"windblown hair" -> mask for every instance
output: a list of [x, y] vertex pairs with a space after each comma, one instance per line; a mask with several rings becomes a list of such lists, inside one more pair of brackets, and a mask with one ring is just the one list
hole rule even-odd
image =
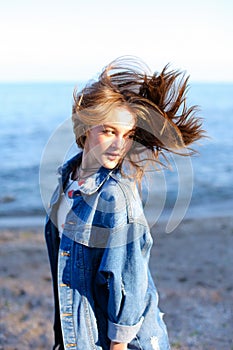
[[[183, 72], [172, 70], [169, 71], [169, 65], [165, 66], [161, 73], [156, 73], [152, 74], [147, 66], [140, 60], [129, 56], [125, 56], [117, 59], [104, 68], [97, 81], [91, 81], [79, 92], [74, 91], [74, 99], [72, 120], [77, 143], [79, 147], [84, 148], [85, 140], [85, 133], [91, 126], [103, 124], [112, 109], [119, 107], [127, 108], [135, 117], [136, 123], [136, 127], [134, 137], [134, 144], [127, 158], [136, 170], [137, 175], [142, 173], [145, 166], [145, 151], [147, 154], [146, 158], [160, 163], [159, 156], [164, 155], [164, 151], [186, 155], [196, 152], [188, 147], [193, 143], [203, 137], [203, 133], [201, 119], [196, 116], [197, 106], [186, 107], [186, 95], [188, 84], [188, 79]], [[182, 150], [187, 150], [183, 154]]]

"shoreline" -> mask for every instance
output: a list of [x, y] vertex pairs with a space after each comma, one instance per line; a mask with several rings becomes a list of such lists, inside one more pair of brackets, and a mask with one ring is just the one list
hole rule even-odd
[[[190, 205], [185, 213], [182, 207], [182, 213], [179, 218], [177, 228], [183, 222], [187, 220], [209, 219], [220, 218], [233, 217], [233, 200], [229, 200], [227, 201], [218, 203], [195, 206]], [[46, 217], [46, 213], [43, 215], [30, 215], [0, 216], [0, 232], [2, 228], [3, 229], [28, 228], [43, 227], [45, 223]], [[173, 208], [169, 209], [164, 209], [160, 215], [156, 213], [156, 218], [155, 222], [151, 227], [153, 228], [154, 224], [166, 224], [171, 218], [173, 212]], [[151, 205], [145, 209], [147, 219], [150, 223], [152, 217], [154, 220], [154, 211]]]

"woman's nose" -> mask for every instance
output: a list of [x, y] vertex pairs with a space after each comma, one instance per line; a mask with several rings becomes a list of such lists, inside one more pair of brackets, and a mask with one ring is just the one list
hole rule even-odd
[[125, 140], [123, 136], [119, 135], [117, 136], [116, 136], [112, 144], [113, 147], [117, 149], [121, 149], [124, 145], [125, 144]]

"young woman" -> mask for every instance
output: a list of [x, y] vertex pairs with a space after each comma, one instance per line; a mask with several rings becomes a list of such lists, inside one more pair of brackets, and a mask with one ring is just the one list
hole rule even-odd
[[146, 350], [166, 350], [170, 348], [165, 324], [158, 306], [158, 295], [148, 267], [149, 256], [152, 242], [149, 226], [144, 215], [142, 201], [138, 190], [144, 173], [148, 164], [159, 165], [162, 152], [179, 152], [202, 136], [201, 123], [195, 115], [195, 107], [186, 108], [185, 97], [187, 82], [178, 71], [168, 71], [167, 67], [159, 74], [149, 74], [146, 66], [136, 60], [126, 57], [115, 60], [104, 69], [97, 81], [91, 82], [75, 96], [73, 110], [73, 125], [77, 144], [82, 151], [61, 167], [59, 184], [51, 200], [51, 208], [47, 220], [45, 232], [53, 280], [55, 304], [55, 321], [54, 325], [55, 339], [54, 349], [109, 350], [141, 349]]

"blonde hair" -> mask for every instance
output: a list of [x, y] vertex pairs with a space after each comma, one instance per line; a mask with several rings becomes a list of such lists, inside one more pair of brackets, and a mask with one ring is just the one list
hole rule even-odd
[[[160, 164], [159, 155], [165, 155], [163, 151], [182, 154], [180, 150], [188, 148], [191, 155], [194, 151], [189, 146], [194, 142], [203, 137], [203, 133], [201, 119], [196, 116], [197, 106], [186, 107], [186, 96], [188, 79], [183, 72], [171, 70], [168, 70], [168, 65], [164, 67], [161, 73], [157, 73], [151, 74], [148, 67], [140, 59], [128, 56], [124, 56], [115, 60], [105, 67], [96, 81], [91, 81], [79, 92], [74, 91], [74, 99], [72, 119], [76, 141], [79, 147], [84, 148], [86, 136], [86, 130], [92, 126], [103, 124], [113, 108], [124, 107], [128, 109], [133, 115], [136, 121], [136, 127], [134, 137], [134, 145], [128, 155], [128, 159], [135, 169], [138, 177], [142, 176], [145, 166], [145, 159], [150, 159]], [[183, 155], [187, 155], [186, 151]]]

